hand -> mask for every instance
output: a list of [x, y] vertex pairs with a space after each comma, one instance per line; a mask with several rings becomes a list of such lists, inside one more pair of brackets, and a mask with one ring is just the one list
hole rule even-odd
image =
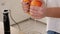
[[31, 2], [30, 9], [30, 14], [32, 18], [36, 19], [40, 19], [44, 17], [45, 15], [44, 14], [45, 10], [45, 6], [43, 2], [38, 0], [34, 0]]
[[30, 9], [30, 14], [32, 18], [36, 19], [40, 19], [46, 16], [44, 14], [45, 10], [43, 7], [41, 7], [31, 6]]
[[23, 0], [22, 2], [22, 6], [25, 13], [29, 13], [30, 9], [30, 2], [32, 1], [28, 0]]

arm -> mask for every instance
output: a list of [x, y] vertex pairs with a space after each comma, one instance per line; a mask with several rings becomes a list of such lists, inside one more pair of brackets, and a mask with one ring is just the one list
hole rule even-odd
[[60, 8], [58, 7], [55, 7], [51, 8], [47, 8], [45, 14], [47, 17], [51, 17], [60, 18]]

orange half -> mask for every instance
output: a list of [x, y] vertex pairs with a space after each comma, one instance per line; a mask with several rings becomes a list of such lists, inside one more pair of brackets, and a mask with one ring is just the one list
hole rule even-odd
[[31, 6], [41, 6], [42, 4], [42, 2], [38, 0], [34, 0], [31, 2]]

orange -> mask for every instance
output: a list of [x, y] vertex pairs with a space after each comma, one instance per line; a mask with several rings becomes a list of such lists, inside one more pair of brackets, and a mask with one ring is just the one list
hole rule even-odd
[[24, 2], [28, 2], [30, 0], [23, 0]]
[[31, 2], [31, 0], [23, 0], [23, 2]]
[[34, 0], [31, 2], [31, 6], [41, 6], [42, 4], [42, 2], [38, 0]]

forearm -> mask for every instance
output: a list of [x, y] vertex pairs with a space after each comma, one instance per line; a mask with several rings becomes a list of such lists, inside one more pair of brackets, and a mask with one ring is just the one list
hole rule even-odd
[[53, 17], [60, 18], [60, 7], [55, 7], [51, 8], [47, 8], [45, 14], [45, 15], [49, 17]]

